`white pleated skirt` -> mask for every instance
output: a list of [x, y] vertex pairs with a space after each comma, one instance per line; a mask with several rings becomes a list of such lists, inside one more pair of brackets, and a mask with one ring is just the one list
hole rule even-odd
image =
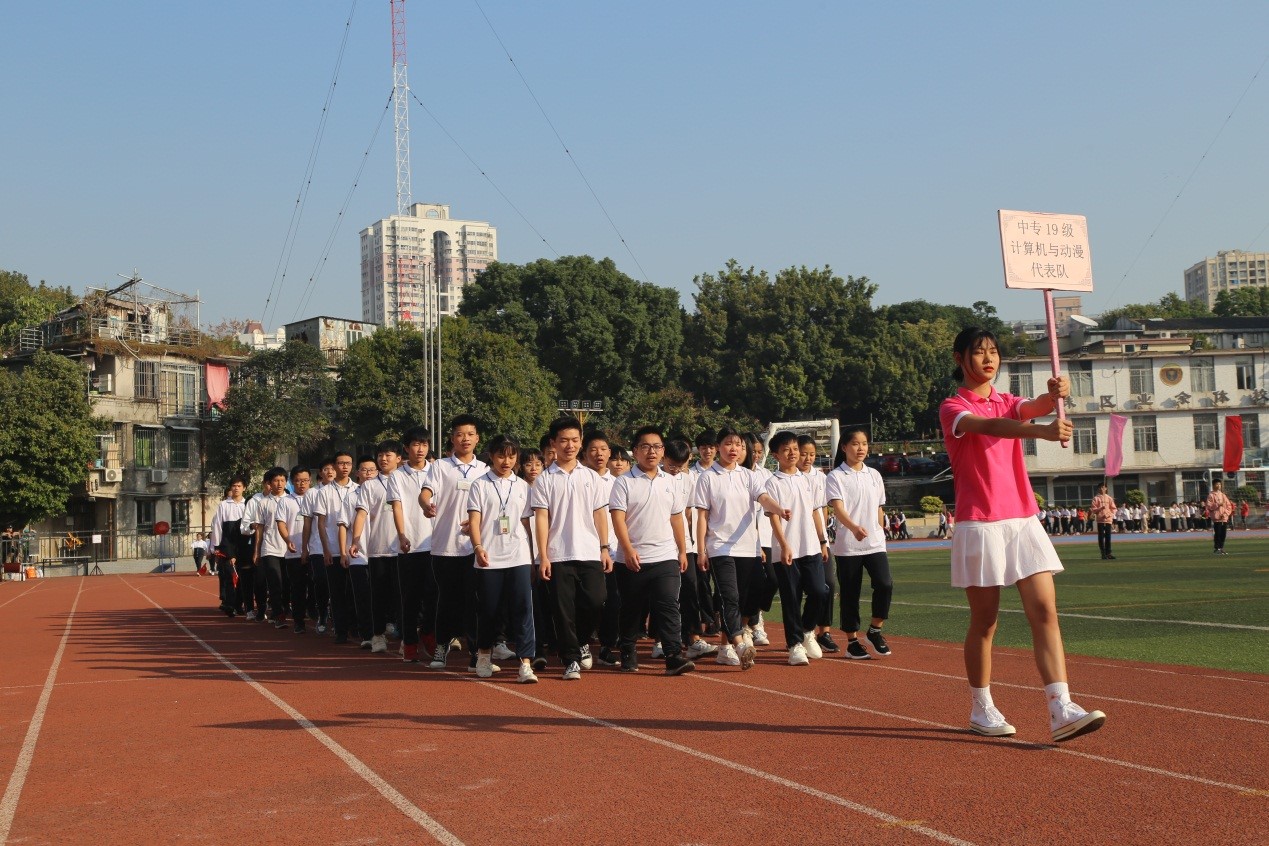
[[956, 588], [1006, 586], [1040, 572], [1060, 572], [1064, 569], [1050, 539], [1036, 517], [1027, 517], [988, 521], [957, 521], [953, 538], [951, 572], [952, 586]]

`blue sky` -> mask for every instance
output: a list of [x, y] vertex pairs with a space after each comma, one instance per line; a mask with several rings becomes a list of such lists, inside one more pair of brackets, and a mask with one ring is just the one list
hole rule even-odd
[[[622, 246], [511, 66], [474, 1], [408, 2], [410, 79], [413, 90], [550, 243], [548, 249], [417, 105], [411, 112], [414, 200], [450, 203], [455, 216], [491, 220], [499, 229], [501, 259], [518, 263], [562, 253], [610, 256], [630, 275], [679, 289], [690, 309], [694, 275], [718, 270], [728, 258], [771, 271], [803, 263], [873, 280], [879, 304], [918, 298], [963, 304], [987, 298], [1008, 318], [1039, 315], [1039, 294], [1003, 290], [995, 212], [1003, 207], [1088, 215], [1096, 291], [1084, 299], [1087, 313], [1180, 290], [1183, 268], [1220, 249], [1269, 249], [1269, 66], [1247, 87], [1268, 56], [1269, 4], [1262, 2], [971, 3], [725, 2], [480, 2], [638, 260]], [[135, 267], [150, 282], [203, 296], [203, 321], [262, 315], [329, 86], [352, 2], [15, 2], [0, 8], [0, 267], [75, 288], [112, 283]], [[358, 1], [275, 324], [292, 320], [391, 91], [389, 0]], [[358, 230], [396, 210], [389, 114], [304, 314], [359, 315]], [[1149, 244], [1149, 237], [1192, 172], [1193, 177]]]

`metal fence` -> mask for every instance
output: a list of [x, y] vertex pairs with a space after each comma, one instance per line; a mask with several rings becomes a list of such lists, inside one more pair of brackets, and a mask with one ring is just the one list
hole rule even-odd
[[95, 564], [119, 561], [148, 561], [163, 562], [192, 560], [192, 545], [197, 533], [191, 531], [175, 532], [162, 536], [145, 533], [120, 533], [85, 530], [48, 535], [26, 533], [18, 540], [0, 540], [0, 556], [9, 571], [17, 567], [35, 566], [43, 575], [72, 575], [88, 573]]

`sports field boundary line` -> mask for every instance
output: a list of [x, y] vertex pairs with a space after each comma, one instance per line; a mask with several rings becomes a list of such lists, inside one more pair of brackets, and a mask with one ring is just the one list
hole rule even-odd
[[44, 719], [69, 638], [74, 617], [83, 589], [82, 576], [75, 597], [67, 617], [62, 635], [20, 750], [3, 797], [0, 801], [0, 844], [6, 843], [14, 820], [22, 791], [33, 760]]
[[450, 672], [450, 674], [510, 696], [522, 699], [544, 708], [665, 748], [820, 799], [881, 821], [887, 825], [918, 833], [935, 840], [957, 846], [975, 846], [970, 842], [929, 827], [918, 821], [905, 820], [888, 813], [795, 781], [684, 745], [556, 704], [504, 686]]
[[[1059, 608], [1059, 617], [1064, 618], [1075, 618], [1119, 622], [1154, 623], [1168, 625], [1180, 625], [1269, 632], [1269, 626], [1264, 626], [1196, 621], [1143, 618], [1121, 617], [1075, 613], [1069, 613]], [[911, 607], [942, 608], [969, 611], [968, 606], [948, 603], [921, 603], [901, 601], [893, 601], [891, 605], [898, 605]], [[1025, 614], [1024, 609], [1002, 608], [999, 613]]]
[[23, 598], [40, 589], [47, 581], [41, 578], [34, 587], [24, 590], [2, 603], [0, 603], [0, 609], [19, 599]]
[[425, 830], [437, 841], [448, 846], [465, 846], [464, 842], [407, 798], [366, 764], [322, 730], [295, 708], [237, 666], [191, 630], [174, 615], [138, 588], [120, 578], [123, 583], [141, 596], [218, 661], [272, 704], [292, 719], [345, 764], [350, 770], [373, 788], [404, 815]]
[[[1070, 755], [1102, 763], [1228, 790], [1244, 796], [1269, 797], [1269, 789], [1256, 788], [1209, 779], [1203, 777], [1079, 751], [1058, 744], [1024, 740], [1008, 737], [985, 739], [984, 744], [997, 743]], [[807, 702], [812, 704], [829, 706], [871, 715], [901, 720], [925, 726], [957, 731], [970, 735], [969, 729], [914, 717], [871, 709], [794, 693], [718, 678], [705, 674], [687, 674], [698, 681], [717, 683]]]

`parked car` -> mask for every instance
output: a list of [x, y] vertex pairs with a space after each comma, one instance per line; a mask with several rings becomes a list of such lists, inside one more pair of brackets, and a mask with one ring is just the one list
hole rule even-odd
[[879, 472], [884, 475], [906, 475], [908, 471], [908, 461], [905, 456], [891, 454], [883, 456], [878, 467]]
[[907, 461], [909, 474], [923, 476], [932, 475], [938, 472], [941, 468], [933, 459], [921, 456], [907, 457]]

